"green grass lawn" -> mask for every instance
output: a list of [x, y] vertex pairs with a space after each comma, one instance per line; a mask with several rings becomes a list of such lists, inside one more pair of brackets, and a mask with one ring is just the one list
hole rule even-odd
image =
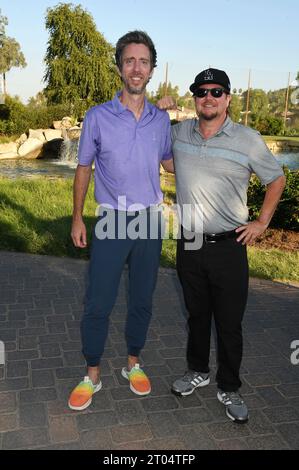
[[8, 136], [0, 135], [0, 144], [9, 143], [9, 142], [13, 142], [19, 137], [18, 135]]
[[[47, 255], [64, 256], [87, 259], [89, 255], [89, 247], [83, 250], [75, 248], [70, 237], [72, 206], [72, 180], [37, 178], [39, 179], [11, 179], [0, 177], [0, 250], [17, 251]], [[250, 276], [276, 280], [295, 281], [299, 282], [299, 254], [294, 252], [284, 252], [277, 250], [261, 250], [249, 247]], [[96, 206], [93, 195], [93, 183], [89, 189], [86, 199], [85, 208], [85, 221], [90, 239], [92, 227], [95, 221], [94, 215]], [[164, 240], [161, 261], [162, 266], [175, 268], [176, 241], [171, 240]], [[171, 202], [175, 196], [175, 190], [173, 185], [168, 185], [163, 187], [166, 192], [166, 201]]]

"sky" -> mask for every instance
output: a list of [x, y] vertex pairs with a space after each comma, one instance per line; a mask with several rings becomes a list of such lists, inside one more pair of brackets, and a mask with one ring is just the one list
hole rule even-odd
[[[158, 66], [148, 87], [148, 91], [155, 91], [160, 83], [165, 80], [166, 63], [168, 63], [168, 77], [172, 85], [178, 85], [180, 94], [185, 94], [197, 73], [209, 66], [225, 70], [231, 79], [232, 88], [247, 89], [249, 68], [251, 71], [251, 87], [267, 90], [287, 87], [289, 71], [291, 82], [295, 79], [299, 66], [299, 45], [298, 30], [299, 0], [215, 0], [211, 2], [199, 0], [83, 0], [71, 2], [75, 5], [79, 4], [93, 16], [98, 29], [113, 46], [121, 36], [131, 30], [138, 29], [146, 31], [154, 41], [158, 55]], [[24, 103], [44, 88], [43, 78], [45, 69], [43, 60], [46, 52], [48, 36], [45, 26], [46, 8], [58, 5], [60, 1], [44, 0], [0, 0], [1, 14], [8, 18], [7, 35], [16, 39], [20, 44], [28, 65], [23, 69], [13, 68], [7, 75], [8, 94], [19, 95]]]

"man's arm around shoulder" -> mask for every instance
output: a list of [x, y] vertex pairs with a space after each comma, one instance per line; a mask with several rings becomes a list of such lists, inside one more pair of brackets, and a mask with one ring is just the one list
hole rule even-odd
[[174, 162], [173, 158], [169, 159], [160, 161], [162, 166], [166, 172], [173, 173], [175, 172], [174, 167]]

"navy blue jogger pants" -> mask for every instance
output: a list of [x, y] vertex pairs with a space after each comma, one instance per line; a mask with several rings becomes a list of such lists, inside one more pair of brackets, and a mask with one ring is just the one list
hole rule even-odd
[[[102, 356], [108, 332], [110, 314], [116, 301], [121, 275], [125, 264], [128, 263], [129, 279], [128, 308], [125, 333], [128, 355], [138, 356], [145, 343], [152, 312], [152, 298], [156, 283], [159, 265], [162, 243], [161, 235], [153, 239], [149, 237], [145, 239], [139, 238], [133, 240], [128, 237], [124, 239], [114, 238], [98, 239], [94, 229], [88, 276], [88, 283], [86, 292], [84, 313], [81, 323], [81, 329], [82, 351], [88, 366], [98, 366]], [[133, 216], [126, 215], [126, 226], [132, 220]], [[117, 210], [114, 216], [117, 220]], [[151, 217], [148, 212], [147, 219]]]

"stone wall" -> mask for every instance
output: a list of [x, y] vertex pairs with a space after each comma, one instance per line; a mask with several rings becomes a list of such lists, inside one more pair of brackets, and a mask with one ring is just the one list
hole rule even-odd
[[291, 151], [299, 152], [299, 142], [294, 141], [290, 140], [282, 140], [284, 141], [276, 140], [278, 141], [272, 140], [274, 141], [267, 141], [266, 143], [271, 152], [275, 154], [283, 151], [288, 152], [293, 152]]
[[21, 158], [31, 159], [48, 157], [53, 158], [59, 158], [59, 153], [63, 140], [76, 139], [80, 138], [81, 127], [72, 125], [72, 120], [68, 116], [59, 121], [53, 121], [53, 128], [47, 129], [29, 129], [28, 134], [23, 134], [14, 142], [4, 144], [0, 144], [0, 159]]

